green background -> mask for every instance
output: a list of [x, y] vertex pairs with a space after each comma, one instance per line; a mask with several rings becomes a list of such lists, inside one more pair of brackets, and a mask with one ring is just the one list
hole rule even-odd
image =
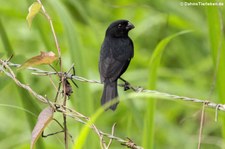
[[[224, 6], [185, 6], [186, 2], [194, 2], [196, 1], [162, 0], [44, 0], [43, 4], [52, 19], [61, 49], [63, 66], [66, 72], [74, 62], [77, 75], [93, 80], [99, 80], [98, 62], [100, 47], [104, 37], [107, 26], [113, 21], [119, 19], [127, 19], [136, 26], [129, 34], [134, 43], [135, 55], [123, 77], [133, 85], [177, 95], [198, 98], [218, 103], [225, 103], [225, 40], [224, 36], [225, 32], [225, 0], [219, 0]], [[115, 112], [107, 111], [100, 115], [95, 123], [100, 130], [110, 133], [112, 125], [116, 122], [115, 136], [125, 139], [130, 138], [138, 145], [150, 149], [189, 149], [197, 148], [202, 105], [197, 103], [173, 100], [168, 100], [164, 98], [146, 98], [133, 95], [131, 90], [124, 92], [122, 87], [118, 89], [121, 101]], [[21, 64], [28, 59], [41, 53], [39, 51], [52, 51], [57, 54], [49, 23], [43, 14], [39, 13], [34, 19], [30, 29], [26, 21], [29, 6], [35, 1], [27, 0], [14, 1], [14, 0], [0, 1], [0, 33], [1, 37], [0, 46], [0, 58], [7, 59], [12, 53], [14, 56], [11, 62]], [[13, 81], [0, 72], [0, 148], [7, 149], [24, 149], [29, 148], [31, 132], [36, 122], [39, 112], [47, 106], [38, 101], [24, 90], [15, 85]], [[74, 91], [67, 105], [87, 116], [94, 114], [100, 106], [100, 99], [102, 91], [102, 85], [86, 83], [76, 81], [79, 87], [72, 86]], [[224, 148], [225, 126], [224, 112], [218, 112], [218, 122], [215, 122], [215, 110], [206, 108], [202, 139], [202, 149], [217, 149]], [[31, 75], [30, 71], [26, 70], [18, 71], [14, 69], [18, 79], [32, 87], [33, 90], [42, 95], [46, 95], [50, 100], [54, 99], [56, 91], [48, 77]], [[63, 134], [39, 140], [37, 148], [63, 148]], [[68, 128], [76, 142], [83, 125], [68, 117]], [[99, 139], [91, 129], [83, 148], [100, 148]], [[55, 123], [51, 123], [45, 133], [54, 132], [61, 129]], [[114, 140], [110, 148], [115, 149], [124, 147]], [[49, 66], [38, 66], [38, 68], [53, 71]], [[191, 32], [177, 36], [176, 33], [191, 30]], [[61, 114], [56, 114], [55, 118], [62, 122]], [[164, 40], [170, 36], [175, 36], [171, 41]], [[58, 78], [53, 77], [53, 80], [57, 86]], [[33, 115], [20, 109], [25, 109], [33, 113]], [[74, 145], [69, 141], [70, 149]], [[58, 69], [58, 63], [53, 65]]]

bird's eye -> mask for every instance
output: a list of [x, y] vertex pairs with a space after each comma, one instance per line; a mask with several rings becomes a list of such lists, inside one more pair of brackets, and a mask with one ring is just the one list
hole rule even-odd
[[120, 24], [119, 23], [118, 28], [121, 28], [122, 26], [122, 24]]

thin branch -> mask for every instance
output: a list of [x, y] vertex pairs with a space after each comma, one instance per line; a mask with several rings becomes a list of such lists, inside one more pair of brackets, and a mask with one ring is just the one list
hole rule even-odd
[[11, 68], [6, 64], [8, 63], [0, 59], [0, 65], [1, 63], [0, 70], [0, 71], [4, 72], [6, 76], [10, 77], [17, 85], [25, 89], [40, 101], [44, 103], [48, 103], [48, 102], [45, 97], [42, 96], [33, 91], [30, 86], [23, 84], [17, 79], [14, 73]]
[[[115, 140], [121, 143], [121, 144], [133, 149], [143, 149], [143, 148], [137, 145], [130, 139], [129, 138], [126, 140], [123, 139], [115, 136], [111, 134], [105, 133], [98, 129], [97, 128], [94, 124], [92, 124], [88, 126], [92, 129], [93, 129], [100, 138], [101, 140], [101, 135], [113, 140]], [[70, 108], [66, 107], [65, 107], [62, 105], [56, 104], [57, 108], [58, 106], [57, 111], [60, 112], [65, 113], [67, 116], [72, 118], [81, 123], [86, 124], [91, 121], [90, 118], [89, 118], [78, 112]]]
[[56, 91], [58, 92], [59, 90], [53, 81], [51, 76], [50, 74], [49, 79], [50, 81]]
[[205, 104], [203, 104], [202, 109], [201, 115], [200, 126], [199, 130], [198, 143], [198, 149], [202, 148], [201, 147], [202, 134], [203, 130], [204, 121], [205, 113]]
[[[35, 98], [44, 103], [50, 105], [53, 109], [54, 107], [54, 111], [60, 112], [65, 115], [70, 117], [83, 124], [87, 124], [91, 121], [90, 118], [72, 109], [67, 107], [68, 106], [58, 104], [54, 102], [49, 101], [46, 97], [42, 97], [44, 96], [38, 94], [34, 91], [33, 91], [31, 87], [20, 82], [16, 77], [14, 73], [10, 67], [9, 68], [8, 62], [0, 59], [0, 72], [2, 71], [7, 76], [13, 80], [18, 86], [23, 88], [32, 94]], [[95, 131], [95, 133], [100, 137], [104, 136], [110, 139], [115, 140], [121, 143], [121, 144], [125, 144], [127, 147], [131, 148], [131, 144], [133, 149], [144, 149], [141, 147], [136, 145], [133, 141], [127, 140], [117, 137], [112, 134], [109, 134], [104, 132], [100, 130], [93, 124], [92, 124], [88, 126]], [[14, 64], [17, 65], [18, 67], [18, 64]], [[104, 146], [106, 146], [105, 144]]]
[[[64, 136], [65, 144], [65, 148], [68, 149], [68, 132], [67, 123], [67, 119], [66, 114], [63, 113], [63, 118], [64, 124], [63, 122], [64, 128]], [[66, 106], [66, 102], [67, 104], [66, 100], [67, 102], [66, 89], [66, 84], [65, 86], [66, 80], [64, 79], [67, 79], [63, 77], [62, 83], [63, 87], [63, 91], [64, 89], [63, 93], [64, 97], [63, 102], [63, 106], [67, 107]]]
[[42, 7], [41, 8], [44, 14], [48, 21], [49, 21], [52, 33], [54, 38], [55, 44], [57, 49], [60, 62], [60, 66], [61, 64], [61, 52], [57, 37], [55, 31], [53, 23], [51, 18], [48, 14], [41, 1], [42, 0], [37, 0], [37, 2], [41, 4]]
[[[115, 122], [112, 127], [112, 131], [111, 135], [114, 135], [114, 132], [116, 124]], [[113, 139], [110, 139], [110, 140], [107, 146], [107, 149], [109, 149], [109, 148], [111, 144]]]
[[[167, 98], [173, 100], [179, 100], [192, 102], [197, 103], [205, 104], [206, 107], [212, 108], [218, 110], [225, 111], [225, 105], [223, 104], [211, 102], [210, 100], [206, 100], [195, 98], [188, 97], [175, 95], [163, 92], [155, 91], [157, 90], [153, 90], [143, 89], [145, 88], [138, 86], [140, 87], [135, 87], [131, 85], [129, 85], [129, 89], [130, 87], [134, 92], [139, 93], [148, 93], [146, 94], [162, 97]], [[87, 79], [83, 77], [77, 76], [70, 74], [64, 73], [60, 73], [60, 75], [65, 75], [66, 78], [72, 79], [83, 82], [97, 84], [102, 84], [100, 81]], [[54, 75], [58, 75], [58, 73], [49, 71], [47, 71], [35, 68], [30, 67], [27, 69], [35, 72], [31, 74], [33, 74], [43, 76]], [[9, 63], [9, 66], [18, 67], [21, 65], [19, 64], [17, 64]], [[123, 87], [124, 87], [124, 84], [118, 84], [118, 86]]]
[[43, 139], [44, 138], [58, 134], [64, 132], [64, 130], [60, 130], [62, 131], [58, 131], [50, 134], [45, 135], [43, 130], [42, 134]]
[[[56, 47], [58, 52], [59, 61], [60, 69], [61, 74], [63, 71], [62, 63], [61, 52], [58, 40], [56, 34], [53, 23], [51, 18], [45, 9], [45, 8], [42, 4], [41, 0], [37, 0], [37, 2], [41, 4], [41, 8], [44, 14], [48, 20], [50, 25], [51, 29], [54, 39]], [[68, 149], [68, 133], [67, 126], [66, 117], [63, 113], [64, 127], [64, 135], [65, 145], [65, 149]], [[66, 102], [67, 98], [65, 91], [65, 83], [64, 76], [59, 76], [61, 81], [62, 81], [62, 87], [64, 90], [64, 98], [63, 105], [66, 106]], [[58, 96], [58, 91], [57, 94]]]

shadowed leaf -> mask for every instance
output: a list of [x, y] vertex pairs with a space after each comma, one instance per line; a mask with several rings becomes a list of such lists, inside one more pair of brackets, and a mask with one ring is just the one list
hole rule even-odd
[[56, 57], [54, 53], [50, 51], [51, 52], [41, 52], [41, 54], [37, 56], [33, 57], [29, 59], [20, 67], [18, 68], [20, 69], [32, 66], [44, 64], [50, 64], [57, 59], [57, 55]]
[[30, 149], [33, 149], [34, 145], [39, 137], [40, 137], [41, 134], [45, 128], [53, 118], [53, 114], [54, 112], [52, 108], [50, 107], [45, 108], [40, 114], [39, 114], [37, 123], [36, 124], [32, 132], [31, 144]]
[[39, 13], [40, 10], [42, 6], [40, 3], [36, 2], [34, 2], [29, 8], [29, 12], [26, 18], [27, 22], [28, 22], [29, 28], [31, 27], [33, 18], [35, 17], [37, 13]]

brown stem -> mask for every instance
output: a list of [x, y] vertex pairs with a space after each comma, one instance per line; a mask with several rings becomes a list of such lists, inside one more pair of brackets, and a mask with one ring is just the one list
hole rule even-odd
[[[68, 149], [68, 137], [67, 133], [68, 135], [67, 122], [67, 118], [65, 113], [63, 113], [63, 118], [64, 124], [63, 122], [64, 126], [64, 137], [65, 145], [65, 149]], [[66, 93], [65, 78], [63, 78], [62, 82], [63, 88], [64, 92], [63, 90], [64, 98], [63, 104], [66, 108], [66, 102], [67, 98]]]

